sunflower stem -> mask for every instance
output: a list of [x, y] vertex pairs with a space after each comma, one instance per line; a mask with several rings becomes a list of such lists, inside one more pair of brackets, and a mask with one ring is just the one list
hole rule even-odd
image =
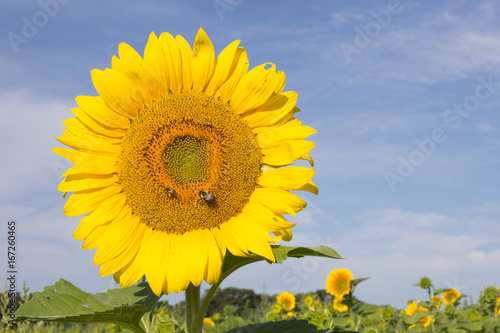
[[191, 282], [185, 292], [186, 308], [186, 325], [187, 333], [201, 333], [201, 323], [197, 319], [200, 309], [200, 287], [195, 287]]

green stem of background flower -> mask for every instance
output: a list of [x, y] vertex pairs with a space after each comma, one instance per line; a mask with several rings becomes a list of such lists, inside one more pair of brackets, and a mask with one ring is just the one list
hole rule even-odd
[[200, 286], [196, 287], [190, 283], [188, 287], [185, 292], [186, 316], [186, 327], [187, 333], [201, 333], [201, 322], [196, 320], [200, 309]]

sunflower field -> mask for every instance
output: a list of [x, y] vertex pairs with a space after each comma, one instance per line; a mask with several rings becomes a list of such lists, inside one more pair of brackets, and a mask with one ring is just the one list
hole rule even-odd
[[[315, 247], [289, 246], [281, 244], [292, 240], [294, 223], [286, 219], [306, 209], [307, 203], [299, 194], [307, 192], [318, 196], [312, 150], [316, 144], [308, 138], [318, 132], [298, 119], [298, 92], [285, 90], [286, 74], [269, 61], [250, 68], [248, 53], [236, 39], [217, 55], [209, 36], [200, 27], [192, 46], [180, 35], [151, 32], [142, 55], [128, 44], [120, 43], [109, 68], [91, 70], [91, 79], [98, 96], [77, 95], [73, 115], [62, 122], [65, 128], [57, 140], [65, 147], [54, 147], [52, 151], [73, 165], [61, 175], [63, 179], [57, 187], [66, 199], [63, 210], [68, 217], [82, 216], [73, 234], [85, 250], [95, 250], [93, 264], [100, 267], [99, 276], [112, 276], [120, 288], [93, 295], [62, 279], [32, 295], [24, 285], [22, 294], [16, 294], [13, 281], [10, 290], [5, 286], [0, 303], [2, 307], [2, 332], [123, 332], [142, 333], [165, 332], [201, 333], [224, 332], [234, 333], [281, 332], [496, 332], [500, 326], [500, 289], [490, 286], [481, 293], [478, 304], [469, 304], [458, 289], [436, 289], [429, 278], [422, 278], [417, 286], [423, 289], [424, 300], [410, 300], [404, 309], [365, 303], [354, 296], [355, 287], [368, 278], [355, 278], [348, 268], [334, 269], [326, 278], [324, 289], [308, 294], [282, 293], [278, 295], [260, 295], [250, 290], [218, 289], [224, 279], [241, 267], [260, 261], [281, 265], [286, 259], [310, 256], [334, 259], [343, 259], [334, 249], [321, 245]], [[184, 292], [185, 301], [175, 305], [160, 300], [162, 295]], [[210, 286], [202, 296], [200, 286], [204, 280]], [[15, 256], [10, 255], [13, 270]]]
[[[429, 278], [424, 277], [414, 286], [422, 288], [422, 300], [409, 300], [405, 309], [397, 309], [391, 306], [368, 304], [354, 297], [355, 287], [368, 278], [354, 278], [349, 269], [334, 269], [326, 278], [326, 288], [313, 293], [299, 294], [284, 292], [278, 295], [257, 294], [251, 290], [228, 288], [220, 290], [213, 296], [203, 321], [203, 333], [228, 332], [355, 332], [366, 333], [389, 332], [498, 332], [500, 328], [500, 288], [491, 286], [484, 289], [479, 296], [479, 303], [469, 303], [466, 296], [462, 295], [458, 289], [436, 289]], [[23, 321], [14, 326], [8, 326], [8, 296], [5, 288], [1, 298], [2, 310], [2, 332], [76, 332], [102, 333], [107, 332], [133, 332], [117, 324], [87, 324], [79, 325], [67, 323]], [[166, 300], [157, 303], [148, 317], [148, 332], [185, 332], [185, 306], [184, 302], [171, 306]], [[29, 294], [27, 286], [23, 286], [23, 294], [18, 296], [18, 306], [25, 304], [30, 299], [43, 293]]]

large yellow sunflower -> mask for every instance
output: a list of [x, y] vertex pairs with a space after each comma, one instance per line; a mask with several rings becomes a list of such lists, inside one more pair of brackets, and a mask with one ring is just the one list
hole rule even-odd
[[312, 160], [309, 152], [315, 144], [304, 139], [317, 132], [294, 118], [297, 92], [284, 91], [285, 75], [270, 63], [260, 65], [250, 70], [246, 52], [235, 40], [215, 58], [212, 43], [204, 31], [200, 29], [191, 48], [183, 37], [163, 33], [158, 37], [152, 32], [142, 57], [128, 44], [119, 44], [118, 57], [113, 57], [110, 69], [91, 71], [92, 79], [99, 96], [79, 96], [75, 99], [79, 107], [72, 109], [76, 117], [63, 121], [66, 129], [59, 141], [72, 149], [54, 148], [55, 152], [73, 162], [74, 166], [64, 173], [65, 178], [57, 188], [63, 192], [72, 192], [64, 208], [66, 215], [75, 216], [85, 214], [74, 234], [75, 239], [84, 240], [83, 249], [97, 248], [93, 263], [100, 266], [100, 276], [113, 275], [121, 287], [129, 286], [145, 275], [155, 294], [185, 291], [190, 282], [197, 287], [203, 279], [211, 285], [218, 281], [226, 251], [238, 256], [259, 255], [271, 261], [275, 259], [269, 243], [292, 239], [291, 224], [281, 214], [294, 214], [306, 206], [306, 202], [288, 190], [303, 190], [317, 193], [317, 186], [311, 181], [315, 170], [304, 166], [288, 166], [299, 159]]

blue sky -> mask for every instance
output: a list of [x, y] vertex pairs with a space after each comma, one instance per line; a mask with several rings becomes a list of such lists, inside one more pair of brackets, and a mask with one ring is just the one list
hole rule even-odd
[[[199, 27], [204, 27], [218, 53], [236, 38], [247, 51], [251, 67], [270, 61], [287, 74], [286, 90], [298, 91], [299, 120], [316, 129], [314, 156], [319, 196], [304, 195], [310, 206], [291, 220], [297, 223], [292, 244], [310, 246], [325, 244], [337, 250], [347, 260], [293, 259], [282, 265], [255, 264], [237, 272], [221, 285], [271, 292], [306, 292], [324, 288], [327, 274], [334, 268], [350, 268], [355, 277], [371, 277], [360, 285], [354, 295], [367, 302], [404, 307], [408, 299], [425, 299], [426, 293], [411, 285], [427, 275], [438, 288], [454, 287], [477, 300], [480, 290], [489, 285], [500, 285], [500, 176], [500, 3], [493, 1], [302, 1], [209, 0], [205, 1], [106, 1], [44, 0], [36, 1], [0, 1], [0, 140], [3, 159], [0, 165], [0, 210], [2, 245], [6, 249], [6, 220], [15, 218], [18, 224], [18, 276], [35, 292], [63, 277], [85, 290], [94, 292], [116, 287], [111, 277], [98, 277], [98, 268], [92, 265], [93, 251], [84, 251], [72, 235], [80, 218], [65, 217], [62, 210], [65, 201], [55, 187], [69, 164], [49, 149], [60, 145], [54, 138], [63, 132], [62, 120], [72, 116], [69, 109], [76, 106], [75, 95], [96, 95], [89, 70], [108, 68], [120, 42], [126, 42], [142, 53], [150, 32], [180, 34], [192, 43]], [[172, 302], [182, 299], [182, 295], [169, 295]]]

